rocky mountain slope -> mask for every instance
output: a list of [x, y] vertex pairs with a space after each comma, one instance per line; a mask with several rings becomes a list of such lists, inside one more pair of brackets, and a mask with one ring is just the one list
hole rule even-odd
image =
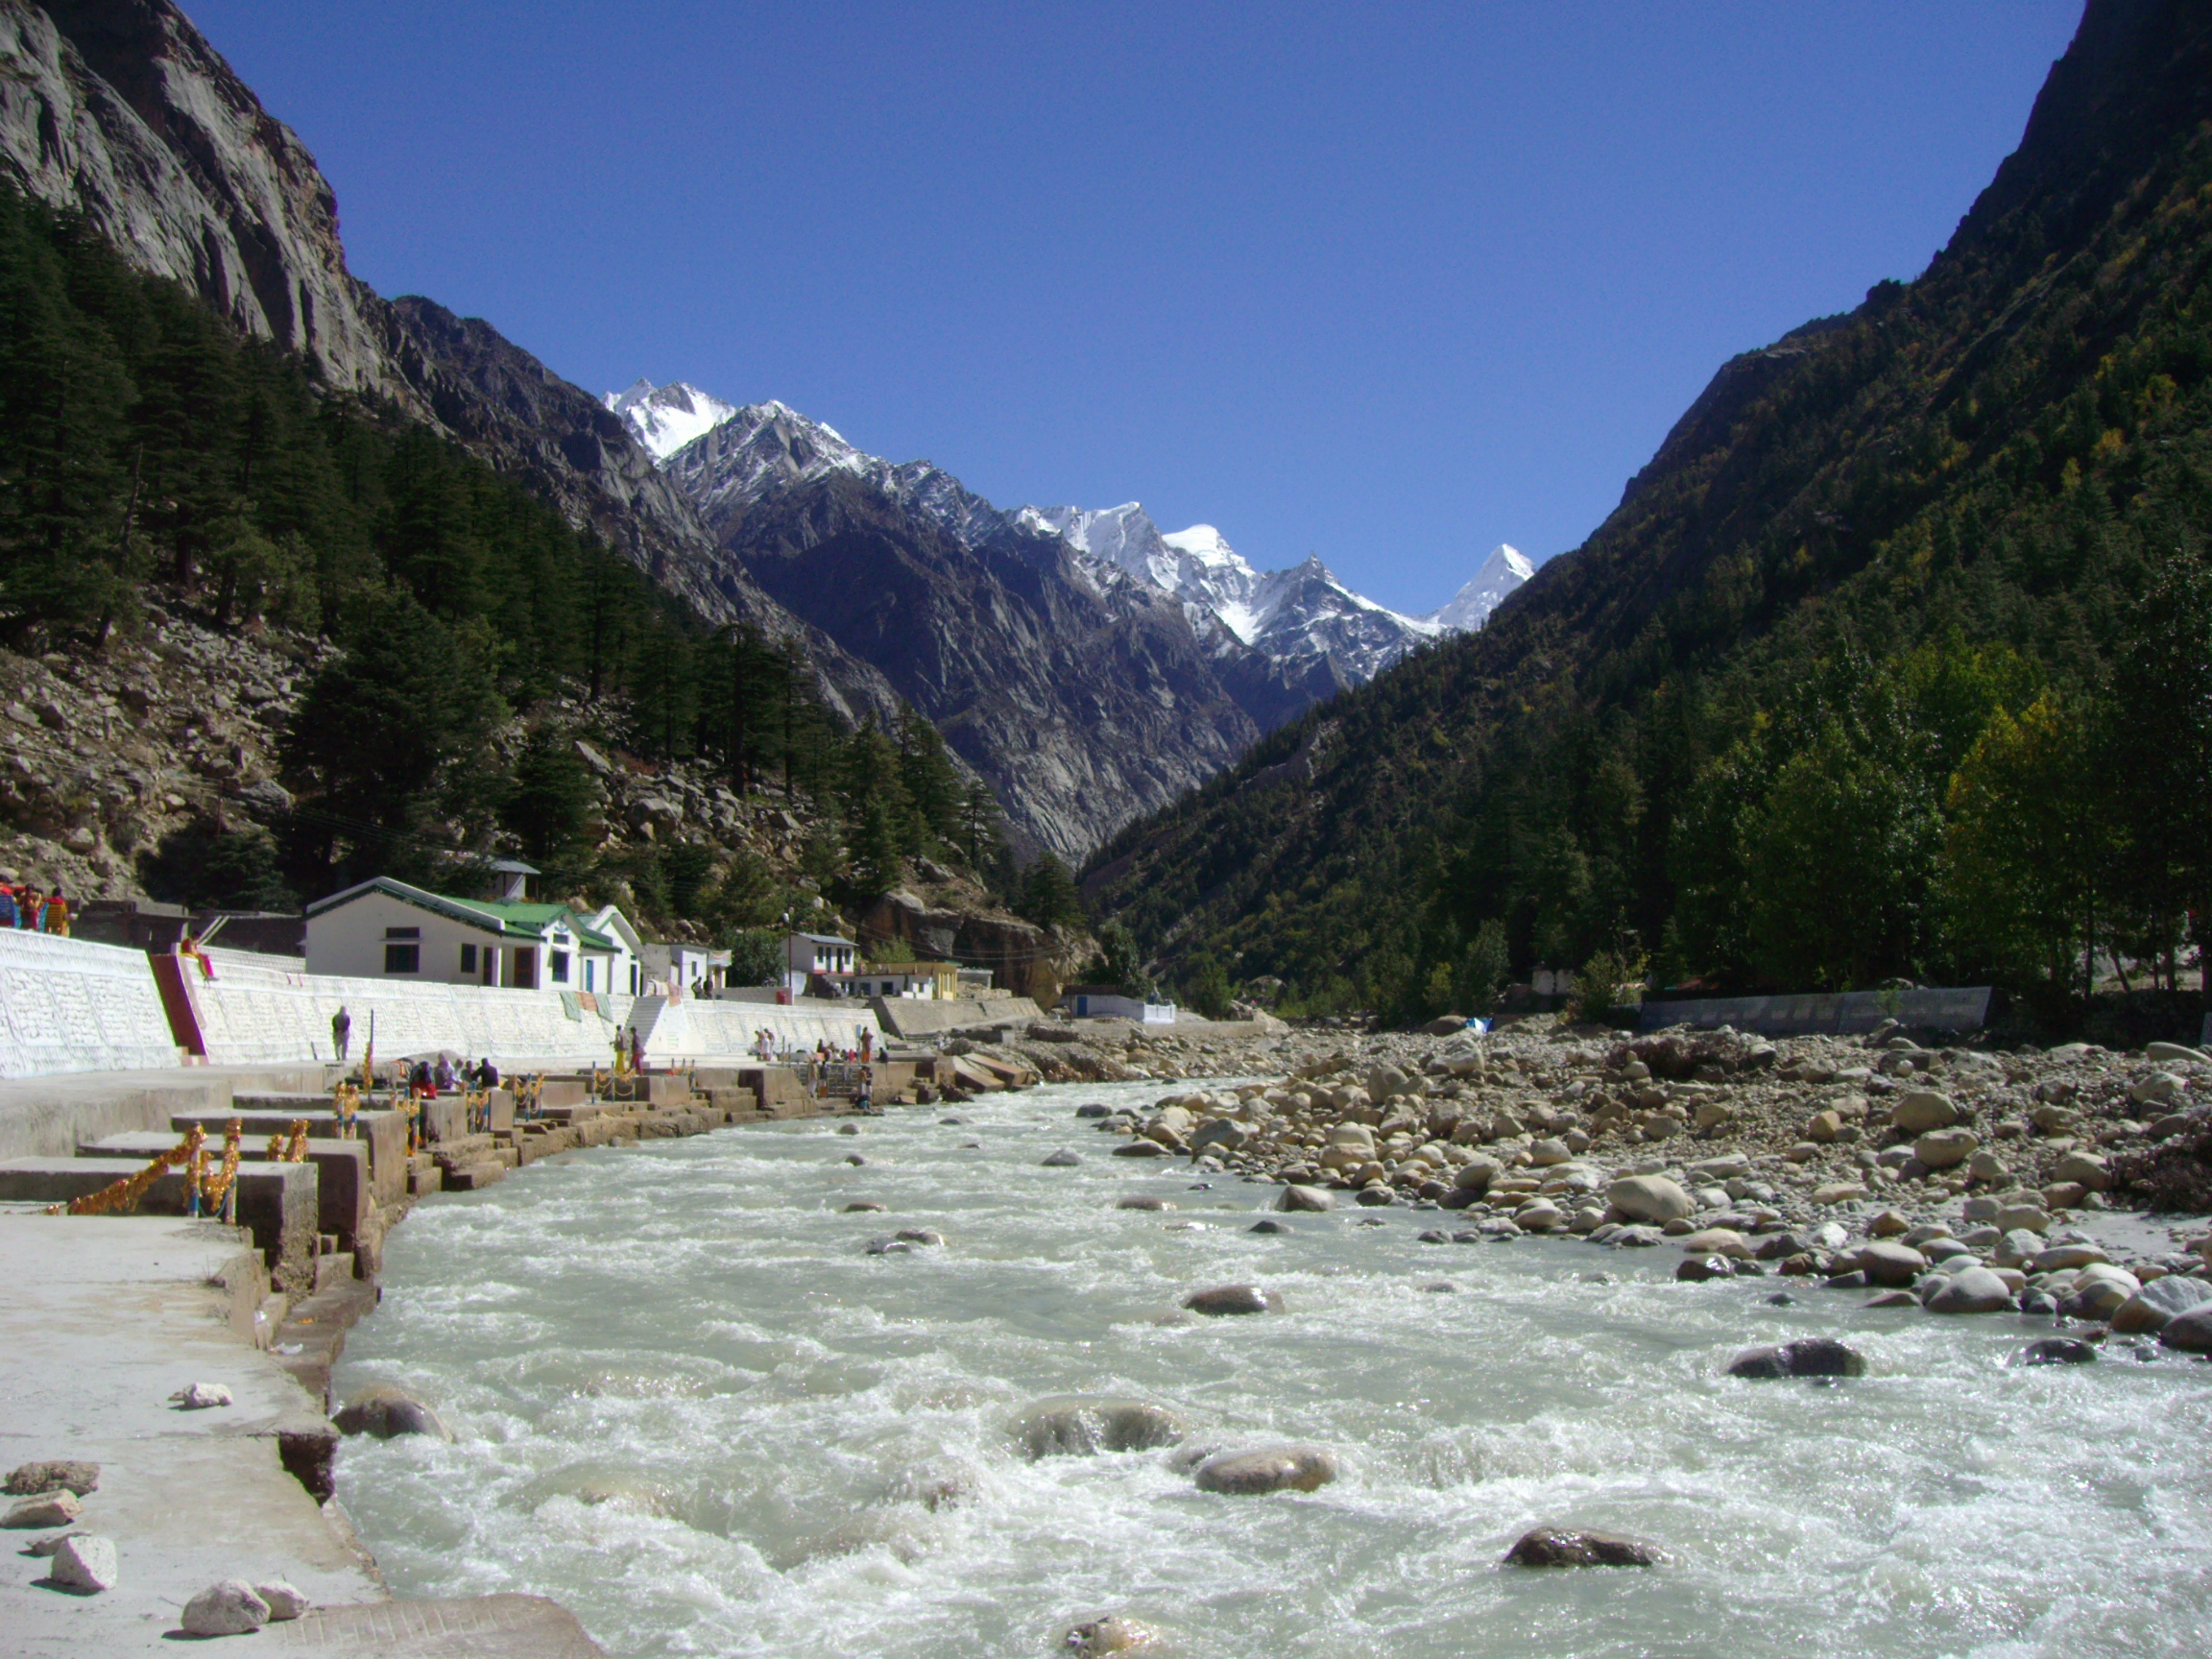
[[[1285, 571], [1259, 573], [1210, 525], [1164, 536], [1138, 504], [1094, 513], [1071, 508], [999, 510], [929, 461], [895, 464], [858, 449], [834, 429], [779, 402], [736, 407], [693, 386], [637, 384], [602, 401], [624, 416], [716, 536], [781, 603], [832, 635], [852, 653], [884, 668], [900, 690], [940, 724], [998, 789], [1019, 830], [1063, 855], [1085, 854], [1106, 832], [1217, 770], [1219, 758], [1323, 699], [1362, 683], [1419, 642], [1479, 624], [1527, 571], [1526, 561], [1493, 559], [1443, 617], [1405, 617], [1349, 590], [1315, 558]], [[828, 564], [791, 559], [821, 534], [792, 503], [834, 479], [839, 501], [874, 496], [878, 536], [950, 545], [953, 561], [922, 555], [976, 604], [974, 640], [938, 639], [931, 650], [969, 664], [952, 677], [915, 670], [916, 641], [879, 610], [862, 626], [850, 596], [822, 583]], [[1022, 609], [1031, 612], [1019, 635], [1037, 641], [1069, 625], [1080, 631], [1045, 661], [997, 624]], [[840, 573], [883, 594], [901, 589], [901, 575], [847, 563]], [[1007, 560], [1045, 584], [1004, 583], [989, 574]], [[926, 630], [964, 625], [956, 605], [929, 611]], [[1190, 641], [1170, 624], [1159, 599], [1181, 608]], [[1004, 729], [987, 708], [1023, 711]], [[1040, 690], [1062, 685], [1072, 704]], [[1111, 756], [1077, 753], [1103, 743]], [[972, 566], [953, 578], [960, 554]]]
[[476, 319], [463, 320], [424, 298], [385, 301], [348, 272], [333, 192], [296, 133], [273, 117], [171, 0], [0, 0], [0, 166], [35, 199], [77, 212], [143, 270], [180, 282], [246, 331], [307, 354], [333, 389], [393, 404], [530, 486], [718, 622], [750, 622], [772, 637], [803, 639], [831, 704], [850, 715], [892, 717], [898, 701], [881, 676], [771, 603], [733, 562], [722, 559], [686, 500], [664, 480], [626, 421]]
[[[2063, 998], [2086, 939], [2172, 964], [2202, 947], [2205, 866], [2167, 826], [2202, 824], [2203, 709], [2184, 706], [2207, 649], [2202, 509], [2212, 433], [2212, 22], [2202, 7], [2163, 0], [2095, 0], [2037, 101], [2022, 142], [1923, 275], [1724, 365], [1587, 544], [1539, 568], [1479, 634], [1440, 643], [1267, 739], [1232, 773], [1100, 850], [1086, 890], [1170, 958], [1206, 940], [1243, 974], [1280, 976], [1312, 1003], [1433, 1013], [1485, 995], [1502, 973], [1647, 951], [1667, 976], [1779, 989], [1942, 974], [1990, 976], [2049, 1000]], [[2096, 834], [2039, 838], [2032, 814], [2059, 801]], [[2156, 706], [2166, 739], [2137, 740]]]

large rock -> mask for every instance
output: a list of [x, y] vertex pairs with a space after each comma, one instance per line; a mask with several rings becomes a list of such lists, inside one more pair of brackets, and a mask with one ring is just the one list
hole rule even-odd
[[25, 1499], [12, 1505], [0, 1519], [0, 1529], [39, 1529], [67, 1526], [81, 1515], [83, 1506], [75, 1495], [65, 1490], [59, 1490], [43, 1495]]
[[1608, 1566], [1654, 1566], [1667, 1559], [1658, 1547], [1640, 1541], [1599, 1531], [1538, 1527], [1523, 1535], [1503, 1557], [1505, 1565], [1533, 1568]]
[[1277, 1208], [1284, 1212], [1323, 1213], [1333, 1209], [1333, 1195], [1325, 1189], [1300, 1184], [1292, 1184], [1286, 1187], [1278, 1199]]
[[49, 1573], [50, 1579], [56, 1585], [84, 1594], [100, 1593], [114, 1588], [119, 1580], [118, 1553], [114, 1543], [107, 1537], [86, 1533], [74, 1533], [61, 1540], [54, 1552]]
[[394, 1385], [374, 1385], [356, 1394], [333, 1418], [334, 1426], [345, 1435], [368, 1434], [380, 1440], [408, 1434], [424, 1434], [449, 1441], [454, 1438], [433, 1409]]
[[1228, 1285], [1197, 1291], [1187, 1297], [1182, 1305], [1186, 1310], [1212, 1316], [1242, 1315], [1285, 1310], [1285, 1304], [1278, 1294], [1251, 1285]]
[[1876, 1240], [1862, 1246], [1854, 1260], [1854, 1266], [1866, 1274], [1869, 1283], [1891, 1287], [1910, 1286], [1930, 1264], [1919, 1250], [1891, 1241]]
[[1914, 1142], [1913, 1155], [1930, 1169], [1947, 1169], [1966, 1162], [1979, 1146], [1979, 1140], [1969, 1129], [1946, 1128], [1923, 1134]]
[[311, 1609], [312, 1604], [306, 1594], [283, 1579], [255, 1585], [255, 1591], [269, 1605], [271, 1622], [287, 1622], [299, 1618]]
[[1063, 1149], [1053, 1152], [1041, 1161], [1042, 1167], [1070, 1167], [1078, 1166], [1082, 1161], [1079, 1155], [1070, 1150]]
[[2097, 1361], [2097, 1350], [2088, 1343], [2071, 1337], [2048, 1337], [2030, 1343], [2015, 1356], [2014, 1363], [2029, 1366], [2091, 1363]]
[[242, 1635], [260, 1629], [271, 1620], [271, 1606], [246, 1582], [234, 1579], [220, 1581], [195, 1596], [184, 1606], [180, 1622], [185, 1634], [201, 1637]]
[[1114, 1397], [1060, 1396], [1040, 1400], [1027, 1407], [1016, 1421], [1015, 1433], [1032, 1460], [1058, 1455], [1083, 1455], [1138, 1451], [1176, 1444], [1189, 1432], [1185, 1420], [1169, 1408], [1136, 1399]]
[[2009, 1310], [2014, 1305], [2013, 1291], [1998, 1274], [1985, 1267], [1974, 1266], [1958, 1273], [1938, 1286], [1923, 1305], [1932, 1312], [1949, 1314], [1971, 1314]]
[[1754, 1347], [1739, 1353], [1728, 1367], [1729, 1376], [1751, 1380], [1853, 1377], [1863, 1375], [1864, 1359], [1856, 1350], [1834, 1338], [1809, 1337], [1779, 1345]]
[[1337, 1478], [1338, 1463], [1334, 1454], [1324, 1448], [1302, 1444], [1287, 1444], [1254, 1450], [1222, 1453], [1198, 1465], [1194, 1480], [1200, 1490], [1234, 1495], [1254, 1495], [1285, 1490], [1310, 1492]]
[[2102, 1156], [2076, 1151], [2063, 1155], [2054, 1166], [2054, 1184], [2078, 1184], [2092, 1191], [2104, 1191], [2108, 1182], [2106, 1161]]
[[2169, 1275], [2144, 1286], [2110, 1313], [2110, 1327], [2117, 1334], [2151, 1334], [2160, 1332], [2174, 1319], [2212, 1301], [2212, 1283], [2188, 1277]]
[[1160, 1637], [1152, 1628], [1118, 1615], [1076, 1624], [1064, 1634], [1061, 1649], [1075, 1659], [1102, 1659], [1109, 1655], [1144, 1650], [1157, 1646]]
[[12, 1471], [0, 1492], [12, 1496], [34, 1496], [65, 1489], [80, 1498], [98, 1489], [100, 1464], [85, 1460], [42, 1460], [23, 1464]]
[[1608, 1190], [1608, 1199], [1614, 1208], [1634, 1221], [1664, 1225], [1668, 1221], [1686, 1218], [1695, 1212], [1695, 1203], [1681, 1186], [1667, 1177], [1654, 1175], [1625, 1176], [1613, 1182]]
[[2165, 1346], [2186, 1353], [2212, 1353], [2212, 1304], [2204, 1304], [2173, 1317], [2159, 1332], [2159, 1340]]
[[1931, 1090], [1908, 1090], [1901, 1094], [1892, 1112], [1892, 1124], [1901, 1131], [1915, 1136], [1949, 1128], [1960, 1120], [1960, 1113], [1947, 1094]]

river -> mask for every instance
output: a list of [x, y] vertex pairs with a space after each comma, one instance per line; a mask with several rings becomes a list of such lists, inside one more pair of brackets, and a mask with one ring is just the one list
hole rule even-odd
[[[459, 1438], [348, 1442], [339, 1496], [400, 1595], [544, 1592], [569, 1605], [612, 1654], [940, 1659], [1045, 1654], [1073, 1622], [1118, 1612], [1164, 1629], [1177, 1656], [1469, 1656], [2061, 1655], [2201, 1652], [2212, 1640], [2212, 1367], [2176, 1358], [2024, 1369], [2006, 1361], [2039, 1327], [2011, 1315], [1948, 1321], [1773, 1279], [1674, 1285], [1672, 1249], [1611, 1252], [1572, 1240], [1423, 1245], [1415, 1234], [1455, 1217], [1401, 1208], [1286, 1216], [1283, 1235], [1245, 1231], [1276, 1189], [1107, 1154], [1115, 1142], [1072, 1117], [1078, 1102], [1149, 1103], [1162, 1085], [1048, 1087], [951, 1109], [897, 1110], [849, 1138], [820, 1119], [571, 1154], [485, 1190], [423, 1204], [389, 1240], [383, 1305], [349, 1338], [339, 1392], [391, 1380], [435, 1403]], [[1026, 1462], [1006, 1429], [1023, 1404], [1063, 1393], [1133, 1395], [1174, 1407], [1213, 1439], [1319, 1441], [1342, 1455], [1342, 1479], [1307, 1497], [1204, 1495], [1160, 1451]], [[1674, 1560], [1660, 1570], [1509, 1571], [1498, 1562], [1517, 1535], [1540, 1522], [1597, 1527], [1657, 1542]], [[1868, 1376], [1840, 1385], [1730, 1381], [1722, 1370], [1742, 1345], [1840, 1334], [1866, 1353]], [[1283, 1314], [1158, 1324], [1192, 1289], [1239, 1280], [1281, 1292]], [[868, 1238], [904, 1226], [940, 1230], [946, 1245], [871, 1257]], [[1172, 1200], [1173, 1214], [1117, 1209], [1129, 1192]], [[966, 1496], [931, 1508], [920, 1496], [949, 1484]], [[1077, 1168], [1040, 1166], [1059, 1147], [1083, 1157]], [[856, 1199], [883, 1201], [888, 1214], [842, 1214]]]

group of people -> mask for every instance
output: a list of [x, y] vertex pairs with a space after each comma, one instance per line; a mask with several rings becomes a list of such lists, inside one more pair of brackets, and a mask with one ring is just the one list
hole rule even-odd
[[419, 1059], [411, 1066], [408, 1081], [410, 1092], [422, 1098], [434, 1098], [465, 1088], [488, 1090], [498, 1086], [501, 1074], [488, 1056], [472, 1067], [465, 1063], [458, 1071], [445, 1055], [441, 1055], [434, 1061]]
[[44, 893], [33, 882], [16, 883], [0, 883], [0, 928], [45, 932], [67, 936], [71, 929], [70, 905], [60, 888]]

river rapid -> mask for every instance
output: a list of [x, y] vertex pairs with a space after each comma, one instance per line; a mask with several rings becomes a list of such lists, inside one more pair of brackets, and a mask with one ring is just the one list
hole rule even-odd
[[[939, 1659], [1047, 1654], [1071, 1623], [1118, 1612], [1159, 1628], [1182, 1656], [1373, 1656], [2167, 1655], [2212, 1645], [2212, 1367], [2175, 1357], [2023, 1369], [2007, 1358], [2050, 1322], [1860, 1309], [1863, 1297], [1768, 1278], [1677, 1286], [1674, 1249], [1612, 1252], [1565, 1238], [1437, 1246], [1415, 1236], [1455, 1216], [1402, 1208], [1282, 1216], [1282, 1235], [1245, 1231], [1278, 1190], [1162, 1161], [1114, 1159], [1075, 1105], [1150, 1103], [1161, 1085], [1047, 1087], [950, 1109], [896, 1109], [854, 1138], [818, 1119], [570, 1154], [489, 1189], [421, 1205], [389, 1241], [382, 1307], [350, 1335], [338, 1391], [395, 1381], [438, 1407], [458, 1440], [348, 1441], [339, 1458], [339, 1497], [401, 1596], [543, 1592], [570, 1606], [611, 1654]], [[1024, 1404], [1061, 1393], [1129, 1395], [1171, 1406], [1222, 1443], [1319, 1442], [1341, 1455], [1342, 1478], [1310, 1495], [1209, 1496], [1162, 1451], [1026, 1461], [1006, 1426]], [[1657, 1542], [1674, 1560], [1660, 1570], [1506, 1571], [1499, 1557], [1540, 1523], [1599, 1527]], [[1864, 1351], [1868, 1375], [1839, 1385], [1732, 1381], [1721, 1373], [1743, 1345], [1838, 1334]], [[1193, 1288], [1254, 1282], [1284, 1296], [1283, 1314], [1160, 1324]], [[902, 1227], [939, 1230], [946, 1245], [871, 1257], [867, 1240]], [[1172, 1214], [1116, 1208], [1132, 1192], [1170, 1199]], [[1076, 1168], [1040, 1166], [1058, 1148], [1082, 1156]]]

